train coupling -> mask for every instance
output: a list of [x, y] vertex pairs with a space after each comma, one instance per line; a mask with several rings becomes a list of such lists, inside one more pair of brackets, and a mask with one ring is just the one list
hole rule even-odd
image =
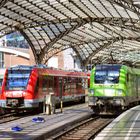
[[19, 107], [23, 105], [23, 98], [7, 98], [6, 105], [6, 106], [13, 107]]

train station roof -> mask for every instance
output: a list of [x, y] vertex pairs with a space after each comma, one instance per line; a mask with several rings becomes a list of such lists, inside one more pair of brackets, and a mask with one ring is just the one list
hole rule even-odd
[[55, 54], [68, 48], [72, 48], [81, 61], [84, 66], [90, 63], [94, 64], [99, 63], [126, 63], [134, 65], [140, 63], [140, 0], [0, 0], [0, 27], [1, 37], [5, 35], [15, 31], [19, 31], [25, 38], [28, 42], [34, 54], [37, 63], [46, 63], [50, 57], [51, 57]]

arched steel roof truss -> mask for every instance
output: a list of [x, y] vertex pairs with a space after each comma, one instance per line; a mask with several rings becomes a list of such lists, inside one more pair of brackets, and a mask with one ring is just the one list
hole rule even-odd
[[15, 31], [19, 31], [25, 38], [28, 42], [32, 50], [35, 57], [36, 63], [45, 63], [55, 54], [64, 50], [68, 48], [72, 48], [75, 52], [84, 66], [90, 63], [94, 64], [99, 63], [108, 63], [112, 62], [119, 63], [126, 63], [136, 65], [140, 63], [140, 8], [140, 4], [139, 0], [75, 0], [9, 0], [0, 0], [0, 37]]

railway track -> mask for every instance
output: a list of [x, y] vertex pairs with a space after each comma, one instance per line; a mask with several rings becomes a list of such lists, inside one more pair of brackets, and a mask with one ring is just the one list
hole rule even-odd
[[[10, 112], [12, 113], [8, 113], [0, 115], [0, 124], [1, 124], [12, 121], [22, 118], [28, 116], [36, 114], [35, 112]], [[29, 113], [30, 113], [30, 114], [29, 115]]]
[[0, 124], [5, 123], [11, 121], [16, 120], [21, 118], [21, 116], [16, 116], [16, 113], [8, 113], [10, 114], [5, 114], [0, 116]]
[[[23, 117], [30, 116], [31, 115], [35, 115], [39, 113], [34, 111], [26, 112], [21, 112], [23, 111], [19, 112], [14, 112], [8, 113], [4, 113], [0, 115], [0, 124], [1, 124], [12, 121], [19, 119]], [[79, 104], [81, 105], [76, 105], [76, 108], [79, 108], [85, 106], [85, 104]], [[68, 107], [65, 107], [64, 110], [68, 110], [74, 107], [72, 106]]]
[[49, 139], [49, 140], [53, 139], [51, 140], [88, 140], [95, 137], [97, 134], [99, 132], [114, 119], [110, 118], [106, 118], [94, 117], [96, 118], [91, 118], [78, 124], [75, 126], [74, 126], [67, 130], [65, 130], [57, 135], [54, 136], [50, 138]]

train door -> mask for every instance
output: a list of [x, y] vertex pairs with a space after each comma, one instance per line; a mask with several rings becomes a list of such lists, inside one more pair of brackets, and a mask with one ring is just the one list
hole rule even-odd
[[43, 76], [42, 81], [42, 96], [44, 97], [45, 96], [53, 93], [54, 94], [55, 93], [54, 88], [54, 76]]
[[39, 92], [39, 77], [37, 77], [36, 83], [34, 91], [34, 98], [38, 98], [39, 94], [38, 96]]
[[43, 85], [42, 81], [43, 83], [43, 79], [42, 75], [39, 75], [38, 82], [38, 90], [36, 91], [38, 91], [37, 95], [38, 93], [38, 98], [42, 98], [42, 88], [43, 90], [42, 83]]
[[58, 83], [59, 85], [58, 81], [59, 77], [55, 76], [54, 77], [54, 90], [55, 96], [59, 97], [59, 86]]
[[48, 86], [47, 84], [48, 88], [47, 86], [48, 92], [48, 94], [52, 94], [53, 93], [54, 94], [55, 93], [54, 88], [54, 76], [49, 76], [48, 79]]
[[127, 90], [128, 88], [127, 96], [131, 96], [132, 92], [132, 84], [131, 86], [132, 82], [132, 77], [130, 73], [128, 73], [127, 76]]
[[59, 96], [62, 101], [63, 91], [63, 78], [61, 77], [59, 77]]

